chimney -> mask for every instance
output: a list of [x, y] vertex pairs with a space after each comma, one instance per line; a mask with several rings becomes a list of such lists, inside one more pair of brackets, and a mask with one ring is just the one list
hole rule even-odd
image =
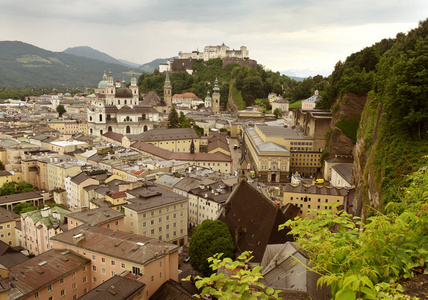
[[51, 210], [49, 206], [45, 205], [43, 209], [41, 211], [41, 216], [44, 218], [49, 217], [51, 214]]

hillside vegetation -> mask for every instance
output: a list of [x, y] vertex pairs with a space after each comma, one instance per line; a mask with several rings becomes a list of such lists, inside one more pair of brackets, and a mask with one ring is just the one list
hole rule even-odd
[[131, 76], [130, 69], [122, 65], [114, 64], [110, 64], [102, 61], [64, 53], [48, 51], [23, 42], [11, 41], [2, 41], [0, 44], [0, 86], [7, 87], [29, 87], [54, 86], [58, 87], [63, 86], [72, 87], [95, 87], [102, 78], [103, 72], [111, 69], [114, 76], [120, 78], [124, 76], [129, 80]]
[[[273, 92], [284, 96], [288, 101], [293, 102], [310, 97], [316, 89], [323, 90], [327, 83], [327, 79], [319, 75], [314, 78], [310, 77], [302, 81], [297, 81], [279, 73], [266, 70], [263, 66], [258, 65], [256, 69], [251, 68], [234, 64], [230, 64], [222, 68], [222, 59], [213, 59], [206, 62], [202, 60], [198, 60], [193, 67], [193, 76], [184, 71], [171, 73], [172, 94], [190, 92], [194, 93], [201, 98], [205, 98], [208, 91], [212, 92], [215, 79], [218, 78], [221, 97], [221, 107], [226, 108], [236, 107], [239, 109], [243, 109], [247, 106], [253, 105], [258, 98], [267, 98], [268, 94]], [[153, 74], [142, 74], [139, 79], [138, 84], [141, 91], [156, 91], [157, 95], [163, 96], [163, 86], [166, 74], [160, 74], [156, 69]], [[228, 107], [229, 92], [234, 102]]]

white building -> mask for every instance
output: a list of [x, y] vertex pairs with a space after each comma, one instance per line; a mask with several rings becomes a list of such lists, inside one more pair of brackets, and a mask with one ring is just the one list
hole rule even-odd
[[307, 99], [303, 101], [302, 102], [302, 110], [311, 110], [315, 109], [316, 104], [321, 98], [321, 97], [318, 90], [315, 90], [315, 91], [314, 95]]
[[235, 58], [239, 58], [244, 59], [249, 57], [249, 52], [245, 46], [241, 46], [239, 50], [231, 49], [223, 43], [222, 45], [212, 46], [205, 46], [203, 52], [195, 51], [188, 53], [179, 52], [179, 59], [190, 59], [188, 58], [197, 59], [202, 59], [206, 61], [217, 58], [228, 58], [226, 57]]

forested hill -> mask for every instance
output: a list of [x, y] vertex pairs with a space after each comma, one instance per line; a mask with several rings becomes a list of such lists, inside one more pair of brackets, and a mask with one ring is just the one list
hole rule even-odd
[[[400, 33], [393, 39], [384, 40], [351, 55], [343, 62], [338, 62], [321, 94], [323, 98], [320, 107], [332, 109], [335, 126], [330, 134], [335, 141], [340, 140], [339, 135], [346, 135], [354, 141], [355, 147], [353, 153], [355, 161], [353, 171], [357, 192], [355, 204], [358, 212], [365, 216], [371, 215], [374, 211], [372, 207], [382, 210], [390, 204], [400, 202], [403, 197], [401, 190], [407, 186], [406, 175], [416, 171], [427, 162], [422, 157], [428, 153], [428, 19], [419, 24], [418, 28], [412, 30], [406, 34]], [[361, 111], [350, 114], [355, 107], [362, 107]], [[332, 153], [325, 153], [325, 157], [332, 157]]]
[[129, 68], [122, 65], [106, 63], [102, 61], [59, 52], [48, 51], [19, 41], [0, 41], [0, 86], [18, 86], [22, 87], [31, 86], [45, 86], [92, 87], [96, 86], [101, 79], [104, 72], [110, 69], [115, 77], [122, 78], [123, 75], [129, 81], [131, 76], [131, 72]]
[[[310, 97], [316, 89], [323, 89], [323, 86], [327, 84], [327, 79], [319, 75], [307, 78], [302, 81], [297, 81], [277, 72], [267, 71], [259, 64], [256, 69], [229, 63], [223, 70], [221, 59], [215, 59], [205, 62], [201, 60], [196, 62], [193, 68], [194, 75], [190, 75], [186, 72], [175, 72], [170, 75], [172, 87], [172, 93], [192, 92], [204, 99], [208, 91], [212, 92], [215, 79], [218, 78], [221, 97], [221, 105], [226, 109], [229, 94], [232, 94], [238, 109], [242, 109], [249, 105], [253, 105], [258, 98], [266, 98], [270, 92], [282, 95], [291, 102]], [[165, 74], [161, 74], [156, 70], [151, 74], [142, 74], [138, 82], [141, 91], [156, 91], [157, 95], [163, 96], [163, 86], [165, 79]]]

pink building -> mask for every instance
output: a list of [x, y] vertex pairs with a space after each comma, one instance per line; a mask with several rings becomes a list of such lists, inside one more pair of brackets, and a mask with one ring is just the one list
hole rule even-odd
[[20, 241], [21, 245], [33, 254], [38, 255], [52, 248], [52, 244], [51, 237], [63, 232], [60, 226], [64, 221], [64, 216], [71, 212], [60, 207], [55, 207], [51, 208], [46, 206], [42, 209], [21, 214], [21, 225], [22, 241]]
[[178, 281], [178, 252], [179, 246], [154, 239], [142, 236], [115, 230], [87, 225], [82, 225], [56, 236], [52, 237], [53, 247], [57, 249], [71, 250], [91, 260], [91, 284], [93, 289], [117, 274], [121, 274], [125, 272], [130, 272], [138, 277], [138, 281], [145, 284], [144, 293], [144, 297], [148, 298], [165, 282], [170, 279]]
[[64, 299], [72, 299], [74, 300], [88, 292], [91, 288], [91, 267], [90, 269], [91, 260], [68, 250], [55, 250], [53, 249], [11, 268], [9, 278], [14, 287], [8, 292], [8, 299], [41, 299], [45, 300]]

